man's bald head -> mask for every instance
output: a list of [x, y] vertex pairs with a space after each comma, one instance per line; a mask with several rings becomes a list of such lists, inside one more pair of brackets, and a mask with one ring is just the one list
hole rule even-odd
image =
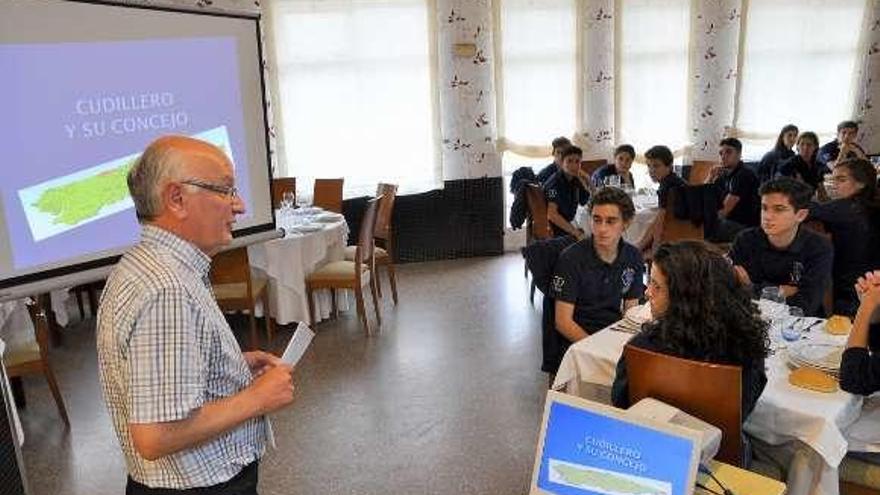
[[217, 162], [229, 164], [228, 158], [218, 147], [203, 141], [184, 136], [171, 135], [158, 138], [149, 145], [128, 173], [127, 181], [129, 190], [134, 202], [138, 219], [142, 222], [150, 222], [160, 215], [163, 209], [162, 198], [163, 187], [170, 182], [179, 180], [187, 176], [192, 168], [206, 162]]

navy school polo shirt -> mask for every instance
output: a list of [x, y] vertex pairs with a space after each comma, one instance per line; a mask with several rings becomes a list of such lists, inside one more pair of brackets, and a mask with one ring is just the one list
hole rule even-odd
[[761, 228], [756, 227], [742, 231], [735, 239], [731, 248], [730, 257], [734, 264], [743, 266], [747, 272], [755, 290], [756, 298], [760, 293], [761, 289], [768, 286], [790, 285], [798, 287], [798, 292], [786, 301], [789, 305], [801, 307], [806, 316], [823, 316], [822, 302], [826, 290], [829, 286], [831, 279], [833, 256], [833, 247], [828, 239], [806, 228], [800, 228], [792, 244], [785, 249], [780, 250], [771, 245], [767, 236]]
[[[589, 199], [589, 193], [577, 178], [566, 176], [564, 172], [560, 170], [553, 175], [544, 185], [545, 196], [548, 203], [556, 203], [558, 212], [561, 216], [570, 222], [574, 219], [578, 205], [586, 205]], [[561, 235], [566, 233], [552, 224], [555, 235]]]
[[627, 299], [641, 299], [645, 293], [644, 279], [644, 263], [638, 248], [621, 240], [619, 244], [617, 258], [610, 264], [602, 260], [595, 250], [590, 236], [566, 248], [561, 254], [555, 268], [555, 274], [551, 282], [551, 294], [554, 299], [574, 304], [573, 320], [589, 333], [593, 333], [621, 319], [621, 303]]
[[759, 183], [757, 176], [741, 162], [734, 169], [724, 172], [714, 183], [720, 187], [723, 196], [729, 194], [739, 197], [739, 201], [726, 218], [745, 226], [758, 226], [760, 219], [760, 198], [758, 193]]

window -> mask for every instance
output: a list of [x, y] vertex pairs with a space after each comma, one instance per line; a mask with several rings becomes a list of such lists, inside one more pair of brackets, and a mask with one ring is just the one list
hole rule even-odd
[[[500, 40], [499, 87], [501, 91], [499, 107], [503, 120], [497, 133], [516, 150], [522, 145], [549, 147], [553, 138], [560, 136], [572, 136], [576, 129], [577, 102], [576, 93], [576, 0], [505, 0], [500, 3], [500, 33], [496, 33]], [[546, 156], [525, 156], [507, 151], [503, 157], [506, 172], [510, 174], [510, 167], [552, 161]]]
[[619, 117], [617, 143], [631, 143], [639, 154], [651, 146], [661, 143], [676, 151], [688, 143], [687, 121], [690, 17], [690, 0], [628, 0], [620, 3], [622, 16], [618, 25], [619, 61], [619, 92], [617, 99]]
[[762, 0], [749, 2], [745, 27], [736, 122], [735, 127], [746, 137], [744, 153], [748, 158], [758, 158], [772, 147], [779, 131], [785, 124], [794, 123], [802, 131], [815, 131], [825, 140], [833, 138], [838, 122], [852, 117], [856, 70], [865, 4], [864, 0]]
[[285, 149], [286, 169], [277, 175], [296, 176], [304, 192], [310, 191], [310, 179], [318, 177], [344, 177], [346, 197], [375, 194], [378, 181], [399, 183], [401, 193], [431, 189], [440, 184], [440, 170], [434, 128], [432, 78], [428, 3], [423, 0], [277, 0], [272, 5], [274, 42], [277, 59], [281, 122]]

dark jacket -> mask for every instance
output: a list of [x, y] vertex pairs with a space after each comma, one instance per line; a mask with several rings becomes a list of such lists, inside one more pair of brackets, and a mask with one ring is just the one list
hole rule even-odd
[[545, 240], [537, 241], [523, 248], [522, 252], [537, 288], [544, 294], [542, 306], [542, 349], [543, 353], [541, 370], [553, 374], [557, 371], [563, 355], [558, 352], [562, 345], [559, 339], [565, 339], [556, 331], [555, 322], [555, 300], [550, 295], [549, 285], [555, 271], [556, 262], [560, 254], [568, 247], [576, 241], [573, 236], [562, 236]]
[[830, 172], [826, 166], [815, 161], [811, 164], [806, 163], [800, 155], [796, 155], [778, 165], [776, 172], [776, 176], [782, 176], [795, 178], [809, 185], [815, 190], [823, 180], [824, 176]]
[[514, 196], [514, 200], [511, 207], [509, 220], [512, 229], [515, 230], [522, 227], [529, 215], [529, 211], [525, 191], [525, 185], [536, 182], [536, 178], [533, 170], [529, 167], [521, 167], [512, 174], [510, 186], [510, 191]]
[[[752, 411], [767, 382], [763, 358], [747, 363], [738, 363], [731, 360], [718, 360], [718, 364], [730, 364], [742, 366], [742, 418], [744, 422]], [[692, 360], [707, 361], [704, 355], [694, 352], [689, 352], [685, 355], [678, 354], [667, 344], [660, 340], [656, 325], [644, 325], [642, 331], [630, 340], [629, 344], [644, 349]], [[616, 375], [612, 387], [612, 404], [619, 408], [626, 408], [630, 406], [629, 400], [628, 381], [625, 358], [621, 356], [616, 369]]]

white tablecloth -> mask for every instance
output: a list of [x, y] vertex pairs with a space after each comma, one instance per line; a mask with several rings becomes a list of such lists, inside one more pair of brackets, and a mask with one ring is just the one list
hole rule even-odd
[[[771, 340], [777, 352], [766, 360], [768, 383], [744, 427], [748, 433], [769, 444], [799, 443], [807, 446], [811, 452], [806, 454], [821, 458], [819, 472], [802, 472], [815, 469], [804, 463], [789, 468], [803, 471], [796, 474], [798, 478], [811, 480], [807, 490], [800, 493], [837, 495], [837, 467], [850, 447], [844, 431], [859, 418], [862, 408], [862, 398], [842, 391], [831, 394], [821, 394], [794, 387], [788, 383], [788, 372], [781, 338], [771, 332]], [[553, 389], [587, 398], [608, 402], [617, 364], [625, 346], [632, 334], [605, 329], [572, 345], [564, 356], [553, 385]], [[831, 336], [816, 327], [808, 335], [811, 340], [844, 343], [846, 338]], [[788, 486], [790, 495], [797, 495], [797, 491]], [[861, 445], [860, 450], [872, 450]]]
[[[343, 260], [349, 232], [347, 224], [343, 219], [333, 223], [325, 224], [323, 230], [302, 235], [298, 234], [289, 234], [283, 238], [273, 240], [260, 244], [250, 246], [248, 250], [250, 265], [267, 274], [270, 284], [269, 289], [270, 313], [280, 325], [295, 322], [309, 322], [308, 300], [305, 285], [305, 277], [327, 262]], [[318, 321], [329, 317], [331, 309], [329, 291], [318, 291], [315, 295], [316, 304], [315, 315]], [[347, 300], [344, 296], [338, 298], [339, 309], [347, 309]]]
[[[636, 207], [636, 213], [631, 223], [624, 234], [624, 239], [631, 244], [636, 244], [644, 235], [647, 230], [652, 224], [658, 213], [657, 200], [656, 192], [649, 194], [641, 194], [633, 196], [633, 201]], [[591, 232], [591, 224], [588, 206], [580, 206], [577, 212], [573, 223], [587, 232]]]

